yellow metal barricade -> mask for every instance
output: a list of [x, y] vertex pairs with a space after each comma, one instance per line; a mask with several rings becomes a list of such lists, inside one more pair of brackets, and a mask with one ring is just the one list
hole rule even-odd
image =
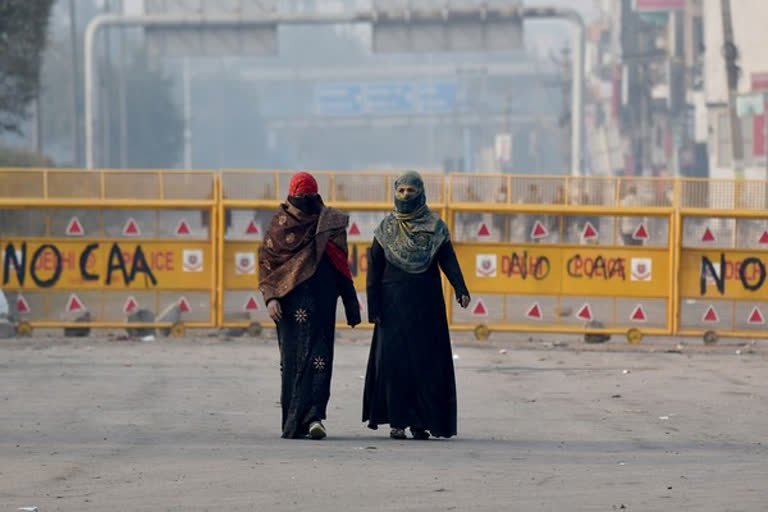
[[[293, 173], [288, 171], [255, 171], [227, 170], [221, 172], [220, 229], [221, 237], [219, 252], [222, 256], [219, 270], [220, 298], [219, 324], [226, 327], [244, 327], [270, 324], [263, 298], [258, 290], [258, 250], [271, 217], [288, 195], [288, 184]], [[367, 320], [366, 282], [367, 268], [367, 253], [373, 238], [373, 231], [392, 206], [392, 189], [397, 173], [312, 172], [318, 182], [319, 191], [326, 204], [347, 211], [351, 217], [348, 229], [349, 263], [361, 305], [363, 321]], [[445, 181], [442, 175], [424, 174], [427, 195], [433, 208], [442, 213], [445, 205]], [[343, 308], [340, 303], [337, 312], [337, 320], [340, 326], [346, 325]]]
[[492, 330], [564, 332], [638, 332], [652, 334], [670, 334], [673, 328], [672, 273], [674, 266], [673, 230], [675, 185], [672, 180], [652, 179], [588, 178], [462, 174], [451, 176], [449, 216], [458, 257], [473, 297], [470, 307], [463, 311], [453, 301], [450, 313], [452, 328], [471, 329], [484, 326]]
[[[768, 181], [460, 174], [424, 174], [429, 204], [447, 220], [473, 301], [467, 311], [448, 300], [448, 313], [452, 328], [509, 331], [633, 333], [633, 341], [645, 334], [704, 335], [709, 341], [721, 336], [766, 337], [768, 308]], [[257, 326], [270, 322], [258, 286], [258, 249], [271, 217], [286, 195], [292, 171], [94, 171], [55, 169], [0, 169], [0, 257], [2, 285], [15, 318], [39, 327], [127, 327], [170, 327]], [[375, 227], [391, 208], [395, 172], [315, 172], [325, 203], [349, 212], [349, 262], [365, 318], [367, 258]], [[337, 321], [344, 326], [344, 310], [339, 306]]]
[[215, 326], [215, 251], [216, 181], [214, 172], [142, 171], [94, 171], [55, 169], [0, 169], [0, 244], [2, 267], [2, 286], [15, 317], [36, 327], [125, 327], [130, 316], [132, 327], [144, 326], [169, 327], [174, 324], [196, 327]]
[[765, 337], [768, 333], [768, 287], [766, 283], [766, 267], [768, 261], [768, 183], [764, 180], [683, 180], [681, 184], [681, 206], [678, 217], [680, 257], [676, 290], [679, 309], [676, 332], [685, 335], [705, 335], [705, 341], [715, 341], [719, 335], [742, 337]]

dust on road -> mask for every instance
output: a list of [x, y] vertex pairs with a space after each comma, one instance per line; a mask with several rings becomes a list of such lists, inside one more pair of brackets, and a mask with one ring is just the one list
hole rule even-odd
[[35, 505], [42, 511], [198, 511], [369, 510], [373, 511], [504, 510], [764, 510], [767, 501], [768, 455], [763, 439], [768, 429], [768, 367], [762, 346], [677, 349], [668, 339], [635, 350], [618, 343], [593, 348], [576, 342], [533, 342], [524, 337], [498, 341], [492, 346], [460, 345], [455, 348], [459, 399], [459, 437], [450, 440], [398, 441], [388, 439], [386, 430], [370, 431], [360, 423], [361, 394], [367, 353], [364, 330], [355, 339], [338, 343], [328, 422], [329, 439], [321, 442], [281, 440], [280, 435], [278, 352], [273, 341], [203, 339], [161, 340], [153, 343], [47, 338], [1, 342], [0, 354], [0, 510]]

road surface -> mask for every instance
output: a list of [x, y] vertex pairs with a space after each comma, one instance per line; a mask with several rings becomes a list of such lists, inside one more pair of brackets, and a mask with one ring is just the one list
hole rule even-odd
[[274, 340], [195, 338], [148, 343], [102, 339], [68, 340], [52, 337], [0, 342], [0, 511], [35, 505], [42, 511], [338, 511], [657, 510], [735, 511], [764, 510], [768, 501], [768, 456], [765, 437], [768, 429], [768, 353], [761, 345], [702, 347], [693, 342], [679, 350], [668, 339], [634, 348], [618, 341], [595, 347], [571, 340], [567, 344], [519, 338], [455, 347], [459, 400], [459, 437], [449, 440], [393, 441], [386, 430], [370, 431], [360, 423], [362, 378], [367, 357], [366, 331], [338, 344], [327, 440], [280, 440], [278, 353]]

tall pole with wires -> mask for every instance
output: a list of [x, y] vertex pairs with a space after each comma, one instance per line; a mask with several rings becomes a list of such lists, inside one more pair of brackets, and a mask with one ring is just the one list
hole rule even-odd
[[79, 65], [79, 57], [76, 19], [75, 0], [69, 0], [70, 32], [70, 38], [72, 58], [72, 94], [71, 99], [72, 121], [71, 133], [72, 135], [72, 153], [73, 165], [80, 166], [82, 161], [78, 100], [78, 77], [80, 76]]
[[721, 12], [724, 42], [723, 51], [728, 88], [728, 98], [729, 120], [731, 139], [732, 161], [735, 178], [743, 178], [744, 149], [743, 145], [741, 121], [738, 116], [736, 106], [740, 68], [737, 63], [739, 56], [739, 52], [734, 40], [731, 4], [730, 0], [721, 0]]

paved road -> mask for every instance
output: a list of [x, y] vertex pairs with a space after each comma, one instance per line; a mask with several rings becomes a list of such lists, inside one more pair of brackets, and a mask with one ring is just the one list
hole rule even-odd
[[361, 341], [338, 344], [327, 441], [285, 441], [279, 438], [277, 349], [274, 342], [224, 341], [213, 339], [164, 340], [153, 343], [99, 340], [72, 341], [40, 339], [30, 341], [2, 341], [0, 349], [0, 510], [12, 511], [22, 506], [38, 506], [41, 511], [355, 511], [636, 510], [765, 510], [768, 499], [768, 455], [764, 439], [768, 428], [768, 357], [763, 349], [737, 355], [731, 346], [714, 353], [685, 348], [683, 354], [624, 349], [625, 345], [593, 348], [572, 342], [567, 348], [538, 343], [510, 343], [504, 355], [496, 347], [456, 347], [460, 406], [459, 437], [451, 440], [395, 441], [363, 427], [359, 420], [362, 376], [368, 348]]

